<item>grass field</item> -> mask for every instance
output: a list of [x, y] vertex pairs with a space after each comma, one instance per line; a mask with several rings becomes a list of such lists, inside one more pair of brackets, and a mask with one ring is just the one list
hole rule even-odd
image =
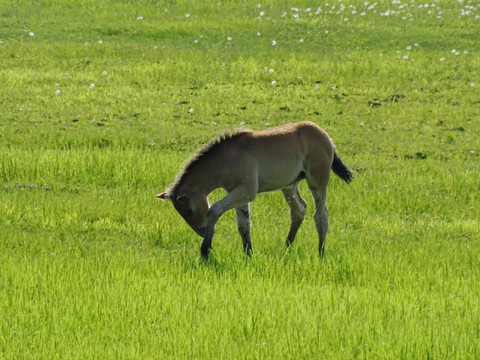
[[[480, 6], [477, 1], [315, 1], [107, 1], [81, 0], [6, 1], [0, 7], [0, 354], [5, 359], [326, 359], [480, 359], [480, 141]], [[173, 179], [182, 164], [197, 148], [221, 131], [243, 127], [257, 130], [303, 120], [314, 121], [330, 133], [342, 159], [357, 175], [349, 187], [333, 176], [329, 188], [330, 229], [324, 259], [319, 259], [311, 198], [304, 183], [301, 189], [309, 205], [306, 218], [289, 253], [282, 252], [289, 225], [288, 208], [280, 193], [260, 194], [251, 206], [253, 258], [244, 258], [233, 212], [225, 214], [219, 221], [213, 243], [214, 255], [205, 263], [199, 263], [200, 240], [170, 205], [154, 199]], [[215, 191], [210, 200], [221, 198], [222, 191]]]

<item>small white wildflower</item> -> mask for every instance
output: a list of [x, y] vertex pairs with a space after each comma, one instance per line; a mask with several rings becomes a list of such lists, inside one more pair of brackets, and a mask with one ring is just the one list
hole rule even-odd
[[135, 19], [138, 20], [143, 20], [143, 17], [141, 16], [139, 16]]
[[92, 90], [95, 86], [95, 84], [93, 83], [92, 84], [91, 82], [90, 87]]
[[198, 44], [198, 40], [197, 39], [193, 41], [195, 42], [193, 43]]
[[412, 48], [410, 45], [406, 47], [406, 50], [411, 50]]
[[34, 37], [35, 36], [34, 32], [30, 32], [29, 35], [30, 37]]
[[467, 50], [464, 50], [463, 53], [465, 55], [469, 53]]
[[214, 121], [212, 121], [212, 125], [216, 125], [218, 124]]
[[405, 55], [402, 57], [404, 60], [408, 59], [408, 57], [409, 56]]
[[100, 40], [99, 39], [98, 44], [103, 44], [103, 42], [104, 41]]
[[260, 12], [260, 16], [262, 17], [266, 14], [263, 12], [264, 11]]
[[227, 37], [227, 40], [230, 41], [232, 40], [232, 37], [228, 36], [230, 37]]
[[275, 86], [277, 83], [274, 79], [271, 83], [272, 86]]
[[261, 36], [261, 33], [259, 32], [257, 32], [257, 36]]
[[453, 54], [457, 51], [454, 49], [452, 49], [451, 52]]
[[303, 37], [302, 39], [299, 39], [300, 44], [301, 43], [305, 42], [304, 41]]
[[105, 71], [102, 71], [102, 75], [106, 76], [107, 75], [107, 71], [103, 70]]
[[277, 43], [274, 39], [272, 42], [272, 46], [275, 46]]
[[469, 85], [471, 87], [475, 87], [475, 83], [474, 82], [470, 82]]
[[185, 15], [185, 18], [189, 18], [190, 16], [189, 12], [188, 14], [187, 12]]
[[193, 111], [193, 108], [189, 108], [188, 112], [189, 110], [189, 113], [193, 113], [194, 109]]
[[364, 124], [363, 120], [362, 122], [359, 123], [360, 126], [363, 126]]
[[269, 73], [273, 73], [274, 71], [274, 70], [272, 67], [270, 70], [269, 68]]
[[257, 4], [257, 8], [261, 8], [262, 5], [261, 4]]
[[438, 60], [440, 61], [444, 61], [446, 59], [443, 57]]
[[60, 95], [61, 93], [61, 91], [57, 89], [55, 92], [56, 95]]

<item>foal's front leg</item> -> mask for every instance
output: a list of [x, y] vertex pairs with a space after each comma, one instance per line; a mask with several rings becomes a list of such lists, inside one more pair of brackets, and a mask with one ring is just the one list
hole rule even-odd
[[246, 205], [236, 208], [236, 217], [238, 230], [241, 236], [243, 244], [244, 251], [246, 255], [251, 256], [252, 252], [252, 247], [250, 233], [249, 207], [247, 203]]
[[246, 205], [255, 198], [256, 192], [251, 191], [246, 187], [237, 187], [230, 192], [223, 198], [212, 205], [208, 211], [207, 216], [207, 226], [204, 238], [201, 247], [201, 254], [203, 258], [207, 258], [211, 249], [212, 237], [213, 239], [215, 225], [219, 218], [227, 211], [233, 208], [241, 207]]

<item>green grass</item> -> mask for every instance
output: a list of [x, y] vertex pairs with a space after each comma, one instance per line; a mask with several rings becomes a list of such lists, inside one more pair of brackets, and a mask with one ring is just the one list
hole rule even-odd
[[[377, 2], [376, 7], [352, 0], [323, 2], [299, 1], [238, 2], [52, 1], [6, 1], [0, 7], [0, 313], [0, 359], [176, 358], [275, 359], [291, 358], [480, 359], [480, 249], [479, 166], [480, 8], [476, 2], [436, 1], [426, 8], [423, 2]], [[330, 230], [324, 259], [318, 259], [312, 203], [305, 183], [300, 189], [310, 205], [293, 247], [284, 255], [283, 245], [289, 226], [288, 208], [280, 193], [260, 194], [251, 206], [253, 258], [244, 258], [233, 212], [225, 214], [218, 222], [213, 255], [206, 264], [199, 262], [199, 239], [168, 203], [157, 202], [153, 196], [170, 184], [181, 165], [199, 146], [223, 130], [246, 127], [258, 130], [300, 120], [314, 121], [330, 133], [344, 162], [357, 173], [350, 187], [333, 177], [329, 187]], [[222, 191], [216, 191], [210, 200], [221, 198]]]

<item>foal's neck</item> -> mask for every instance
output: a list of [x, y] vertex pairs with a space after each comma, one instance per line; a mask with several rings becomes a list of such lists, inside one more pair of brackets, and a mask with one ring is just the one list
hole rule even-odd
[[220, 169], [220, 165], [217, 158], [214, 154], [212, 154], [202, 159], [200, 163], [186, 175], [182, 182], [181, 188], [188, 192], [203, 196], [206, 196], [216, 189], [220, 187], [216, 175]]

